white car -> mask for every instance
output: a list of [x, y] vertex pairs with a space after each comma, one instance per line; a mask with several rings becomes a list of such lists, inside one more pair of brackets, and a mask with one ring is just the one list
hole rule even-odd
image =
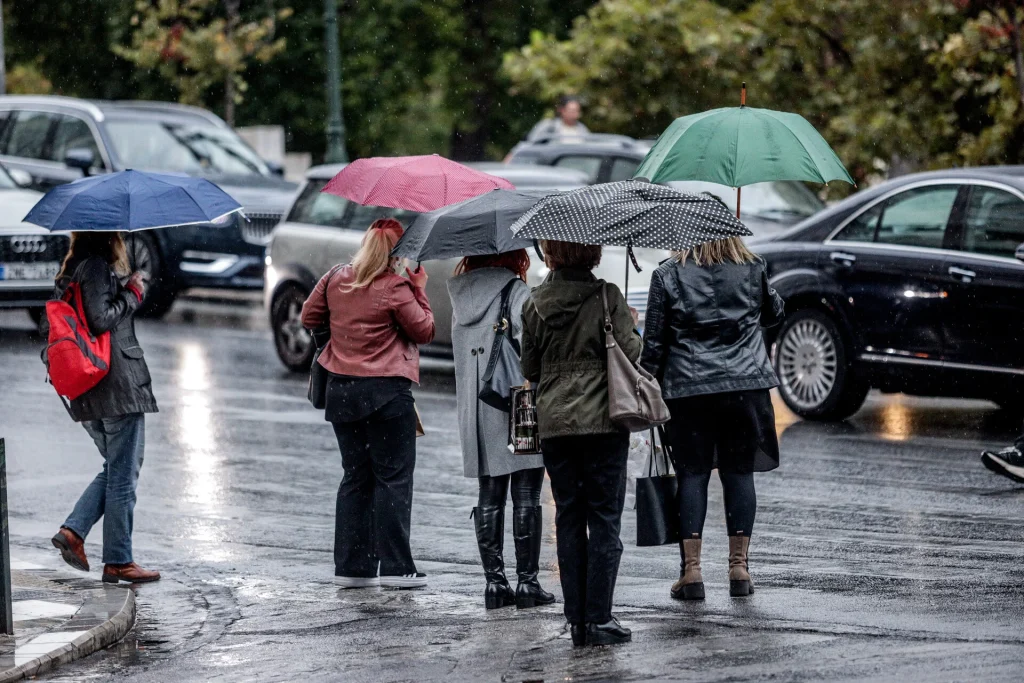
[[[359, 247], [364, 231], [375, 218], [392, 214], [407, 226], [416, 215], [410, 213], [358, 205], [337, 196], [320, 192], [326, 182], [342, 169], [343, 165], [326, 165], [309, 169], [304, 184], [282, 222], [274, 230], [267, 248], [264, 297], [278, 355], [284, 365], [295, 372], [309, 370], [313, 351], [312, 340], [301, 324], [301, 307], [318, 280], [335, 264], [348, 262]], [[587, 178], [577, 171], [537, 166], [494, 164], [470, 164], [478, 169], [507, 179], [520, 189], [570, 190], [587, 185]], [[435, 317], [436, 333], [434, 342], [424, 349], [429, 353], [451, 355], [451, 306], [446, 284], [459, 259], [423, 262], [429, 273], [427, 292]], [[628, 301], [642, 311], [646, 306], [650, 275], [669, 252], [650, 249], [634, 249], [642, 270], [638, 274], [630, 265]], [[627, 262], [625, 248], [606, 246], [600, 266], [595, 271], [596, 276], [623, 287]], [[539, 284], [548, 272], [541, 259], [532, 251], [528, 282], [532, 286]]]
[[68, 235], [52, 234], [46, 230], [23, 222], [22, 219], [41, 197], [41, 193], [20, 187], [2, 165], [0, 165], [0, 308], [26, 308], [37, 323], [41, 319], [46, 301], [50, 298], [54, 285], [54, 279], [68, 250], [69, 240]]

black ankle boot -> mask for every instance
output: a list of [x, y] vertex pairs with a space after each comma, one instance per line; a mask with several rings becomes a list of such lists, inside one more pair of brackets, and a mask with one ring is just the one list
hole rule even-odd
[[475, 527], [478, 545], [487, 584], [485, 590], [485, 605], [488, 610], [516, 604], [516, 593], [511, 589], [505, 574], [503, 555], [504, 525], [504, 508], [495, 506], [474, 507], [472, 515], [475, 520]]
[[572, 640], [574, 647], [581, 647], [587, 645], [587, 628], [585, 624], [579, 623], [573, 623], [569, 625]]
[[518, 583], [516, 594], [516, 604], [518, 608], [525, 608], [553, 604], [556, 596], [542, 589], [537, 578], [541, 545], [541, 529], [542, 519], [540, 506], [513, 508], [513, 529], [516, 552]]
[[587, 626], [586, 639], [588, 644], [595, 645], [611, 645], [625, 643], [631, 641], [631, 630], [623, 626], [612, 616], [611, 620], [603, 624], [589, 623]]

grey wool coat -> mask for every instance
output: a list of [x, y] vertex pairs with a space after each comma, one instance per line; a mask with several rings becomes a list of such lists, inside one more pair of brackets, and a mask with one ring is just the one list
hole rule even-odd
[[[482, 268], [454, 277], [447, 282], [452, 304], [452, 339], [455, 370], [459, 429], [464, 461], [465, 477], [499, 476], [523, 469], [543, 467], [542, 456], [513, 455], [508, 449], [508, 413], [489, 406], [478, 399], [481, 378], [485, 373], [495, 334], [493, 327], [499, 315], [502, 290], [509, 281], [517, 279], [511, 271], [503, 268]], [[522, 335], [521, 310], [531, 291], [525, 282], [518, 280], [510, 292], [511, 327], [514, 336], [518, 341]]]

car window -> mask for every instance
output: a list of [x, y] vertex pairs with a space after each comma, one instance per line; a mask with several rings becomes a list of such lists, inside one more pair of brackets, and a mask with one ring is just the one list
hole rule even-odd
[[559, 158], [553, 165], [578, 170], [586, 174], [590, 182], [596, 182], [599, 175], [603, 159], [602, 157], [575, 155], [567, 155]]
[[7, 121], [10, 118], [10, 114], [9, 110], [0, 110], [0, 152], [2, 152], [2, 142], [4, 137], [4, 133]]
[[963, 251], [1013, 258], [1017, 247], [1024, 243], [1024, 202], [1013, 194], [996, 188], [976, 186], [972, 191], [964, 217], [964, 232]]
[[875, 241], [879, 243], [930, 248], [942, 248], [947, 223], [959, 190], [958, 185], [942, 185], [911, 189], [896, 195], [886, 201], [876, 233]]
[[5, 154], [11, 156], [35, 159], [41, 159], [46, 136], [52, 122], [51, 114], [40, 112], [18, 111], [9, 131]]
[[328, 180], [310, 180], [302, 190], [296, 200], [287, 218], [288, 221], [332, 227], [343, 227], [345, 211], [349, 200], [331, 194], [320, 192]]
[[636, 160], [623, 158], [616, 158], [612, 161], [610, 173], [609, 182], [616, 182], [631, 179], [639, 166], [640, 162]]
[[53, 137], [48, 158], [53, 161], [63, 162], [67, 153], [74, 149], [84, 149], [92, 152], [95, 160], [94, 166], [102, 168], [103, 164], [97, 143], [87, 123], [79, 118], [65, 115], [57, 115]]
[[361, 231], [365, 230], [376, 220], [380, 218], [393, 217], [400, 221], [404, 227], [408, 227], [418, 214], [413, 212], [385, 207], [354, 205], [347, 227], [352, 229]]
[[837, 235], [835, 239], [843, 241], [862, 242], [874, 242], [879, 218], [882, 212], [884, 201], [880, 203], [868, 210], [862, 213], [852, 221]]
[[269, 175], [269, 170], [264, 161], [233, 132], [211, 125], [185, 125], [174, 122], [145, 119], [110, 119], [104, 124], [114, 152], [124, 167], [149, 170], [179, 172], [192, 174]]

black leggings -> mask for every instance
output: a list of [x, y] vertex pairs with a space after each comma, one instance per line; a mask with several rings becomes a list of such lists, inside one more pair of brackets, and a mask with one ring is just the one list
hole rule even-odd
[[540, 505], [540, 498], [544, 477], [544, 467], [516, 471], [508, 475], [490, 476], [479, 477], [479, 488], [478, 507], [495, 506], [503, 509], [506, 504], [509, 487], [511, 481], [513, 508], [530, 507], [536, 507]]
[[[753, 473], [730, 473], [719, 470], [719, 475], [723, 488], [727, 527], [729, 536], [750, 536], [755, 519], [756, 501]], [[706, 516], [708, 489], [711, 473], [688, 473], [684, 471], [679, 474], [679, 489], [681, 532], [684, 539], [701, 537]]]

